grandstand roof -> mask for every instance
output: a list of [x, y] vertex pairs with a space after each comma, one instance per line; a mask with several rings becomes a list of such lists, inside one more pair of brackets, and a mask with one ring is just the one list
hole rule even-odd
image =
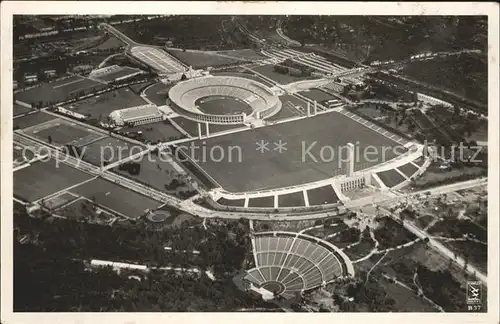
[[158, 108], [154, 105], [150, 104], [143, 105], [114, 111], [109, 116], [116, 121], [128, 122], [150, 117], [158, 116], [162, 115]]

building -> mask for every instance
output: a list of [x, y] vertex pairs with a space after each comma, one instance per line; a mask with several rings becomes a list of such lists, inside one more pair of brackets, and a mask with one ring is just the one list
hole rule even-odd
[[420, 93], [417, 93], [417, 100], [420, 101], [421, 101], [427, 104], [434, 105], [441, 105], [445, 107], [450, 107], [454, 106], [450, 103], [431, 96]]
[[111, 120], [118, 126], [123, 126], [127, 125], [134, 126], [147, 124], [157, 122], [163, 120], [163, 115], [159, 109], [155, 105], [149, 104], [139, 106], [118, 110], [113, 111], [110, 115]]
[[38, 78], [37, 74], [25, 74], [24, 77], [24, 83], [29, 84], [36, 83], [38, 82]]

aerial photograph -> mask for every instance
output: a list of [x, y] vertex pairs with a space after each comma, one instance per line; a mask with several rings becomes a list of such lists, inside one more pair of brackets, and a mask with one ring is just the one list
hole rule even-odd
[[488, 16], [266, 15], [16, 15], [12, 17], [13, 92], [12, 125], [13, 198], [13, 255], [12, 312], [355, 312], [488, 313]]

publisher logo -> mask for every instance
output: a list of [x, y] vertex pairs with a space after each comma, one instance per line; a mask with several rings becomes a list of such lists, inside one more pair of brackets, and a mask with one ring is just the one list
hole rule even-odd
[[482, 300], [482, 293], [481, 288], [482, 290], [481, 282], [477, 281], [470, 281], [468, 282], [467, 283], [467, 288], [466, 301], [468, 305], [479, 304], [481, 304]]

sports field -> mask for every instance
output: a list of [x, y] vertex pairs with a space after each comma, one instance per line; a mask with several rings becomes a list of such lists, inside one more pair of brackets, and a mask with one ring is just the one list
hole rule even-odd
[[29, 104], [43, 102], [45, 107], [50, 102], [55, 103], [62, 102], [70, 99], [82, 92], [85, 93], [89, 93], [94, 90], [102, 89], [108, 86], [105, 84], [78, 76], [72, 76], [65, 79], [61, 79], [48, 83], [44, 83], [39, 86], [23, 91], [19, 92], [14, 95], [15, 100], [18, 100]]
[[[197, 122], [191, 120], [183, 117], [176, 117], [171, 119], [176, 123], [183, 129], [192, 136], [198, 136], [198, 129]], [[242, 124], [209, 124], [209, 130], [210, 134], [211, 134], [237, 128], [242, 128], [246, 127]], [[201, 126], [202, 135], [206, 135], [205, 130], [205, 125], [203, 124]]]
[[269, 78], [280, 84], [287, 84], [303, 80], [314, 79], [316, 79], [314, 77], [310, 77], [294, 76], [287, 74], [282, 74], [274, 71], [274, 65], [263, 65], [251, 69], [254, 71], [260, 73]]
[[249, 79], [254, 80], [263, 84], [269, 87], [272, 87], [273, 85], [272, 83], [254, 74], [239, 72], [221, 71], [223, 72], [215, 72], [211, 73], [212, 75], [219, 76], [229, 76], [240, 77]]
[[97, 77], [97, 79], [98, 79], [105, 82], [110, 82], [115, 80], [115, 79], [123, 77], [134, 74], [140, 71], [141, 70], [129, 67], [119, 67], [121, 68], [117, 70], [107, 74]]
[[145, 92], [146, 97], [154, 103], [159, 106], [161, 106], [165, 105], [168, 97], [168, 91], [171, 87], [171, 85], [166, 85], [160, 82], [159, 82], [154, 85], [150, 87], [149, 86]]
[[79, 147], [90, 143], [107, 136], [90, 129], [63, 119], [56, 118], [41, 125], [34, 126], [24, 130], [26, 134], [33, 136], [48, 142], [50, 137], [53, 144], [57, 144], [63, 146], [69, 144]]
[[273, 121], [285, 119], [293, 117], [302, 116], [306, 114], [307, 110], [307, 103], [300, 99], [291, 95], [283, 95], [278, 97], [282, 103], [282, 106], [279, 112], [272, 116], [267, 119]]
[[170, 140], [174, 138], [184, 137], [182, 133], [177, 130], [174, 126], [170, 124], [168, 120], [164, 121], [150, 124], [143, 125], [139, 125], [134, 127], [125, 127], [119, 130], [125, 132], [132, 132], [130, 133], [142, 132], [142, 138], [152, 142], [164, 142]]
[[314, 101], [316, 101], [320, 103], [327, 100], [337, 99], [337, 98], [330, 94], [326, 92], [319, 89], [314, 89], [314, 88], [307, 91], [303, 91], [298, 93]]
[[[404, 152], [404, 148], [398, 147], [399, 152], [392, 152], [397, 143], [336, 112], [332, 112], [309, 118], [255, 129], [223, 136], [195, 141], [194, 145], [204, 147], [191, 154], [193, 158], [199, 161], [198, 165], [208, 173], [226, 190], [236, 192], [277, 188], [312, 182], [345, 173], [347, 150], [343, 147], [350, 142], [355, 144], [359, 153], [356, 153], [355, 169], [358, 170], [373, 166]], [[268, 143], [266, 147], [259, 151], [258, 143]], [[202, 160], [203, 150], [207, 157], [214, 157]], [[281, 154], [279, 150], [280, 140], [282, 145]], [[219, 157], [223, 151], [222, 161]]]
[[53, 116], [43, 112], [38, 112], [31, 114], [13, 119], [13, 127], [16, 128], [22, 129], [26, 128], [46, 122], [57, 118]]
[[113, 172], [123, 175], [128, 178], [132, 179], [152, 187], [161, 191], [166, 191], [165, 185], [167, 185], [179, 174], [166, 157], [160, 160], [159, 156], [151, 154], [152, 155], [146, 155], [138, 162], [140, 165], [140, 173], [137, 175], [131, 175], [127, 170], [121, 170], [117, 167], [113, 169]]
[[109, 92], [81, 101], [65, 106], [66, 108], [85, 115], [89, 114], [93, 118], [104, 120], [109, 116], [109, 114], [115, 110], [148, 104], [142, 98], [127, 87], [124, 87], [114, 91]]
[[83, 160], [98, 166], [107, 161], [112, 163], [125, 158], [129, 156], [140, 152], [145, 149], [145, 146], [136, 144], [131, 144], [115, 138], [107, 137], [83, 147], [82, 146]]
[[219, 55], [217, 53], [213, 52], [192, 51], [188, 50], [184, 51], [180, 50], [169, 49], [167, 52], [188, 66], [191, 66], [195, 69], [210, 67], [217, 67], [223, 65], [235, 64], [240, 63], [244, 63], [244, 59], [235, 58]]
[[253, 111], [251, 106], [243, 101], [233, 97], [219, 96], [212, 96], [198, 99], [195, 103], [202, 112], [207, 114], [224, 115], [231, 115], [244, 113], [250, 115]]
[[161, 49], [153, 47], [147, 46], [135, 46], [130, 50], [132, 55], [139, 60], [143, 62], [152, 68], [162, 73], [175, 73], [184, 71], [184, 67], [178, 61]]
[[52, 159], [46, 162], [40, 161], [33, 164], [28, 167], [19, 170], [14, 173], [14, 195], [25, 201], [31, 202], [42, 198], [82, 182], [91, 178], [92, 176], [79, 170], [70, 167], [61, 163], [56, 167], [56, 160]]
[[154, 209], [160, 206], [161, 203], [142, 195], [113, 183], [100, 178], [97, 178], [80, 186], [76, 187], [71, 190], [71, 193], [85, 197], [104, 207], [122, 214], [129, 217], [134, 218], [140, 217], [146, 209]]
[[310, 206], [335, 203], [339, 201], [339, 199], [336, 194], [331, 185], [327, 185], [325, 186], [313, 189], [307, 191], [308, 198]]
[[34, 110], [31, 110], [33, 109], [17, 104], [18, 103], [14, 103], [13, 106], [13, 115], [14, 117], [17, 116], [27, 113]]

